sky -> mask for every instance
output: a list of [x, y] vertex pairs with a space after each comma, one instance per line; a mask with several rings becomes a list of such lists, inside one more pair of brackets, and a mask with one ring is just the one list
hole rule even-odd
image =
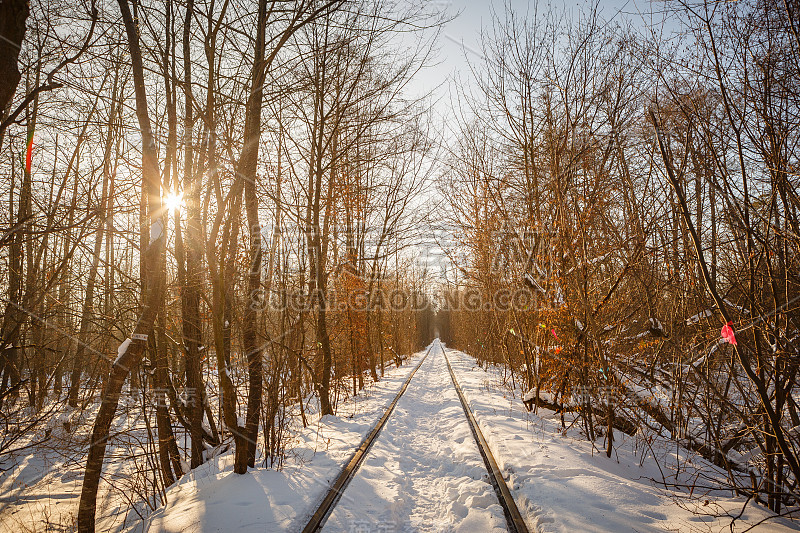
[[[449, 128], [458, 112], [456, 100], [460, 90], [468, 91], [475, 84], [469, 67], [480, 68], [481, 30], [490, 30], [493, 13], [502, 19], [508, 5], [518, 14], [533, 13], [536, 0], [430, 0], [435, 7], [445, 10], [452, 19], [443, 28], [436, 44], [437, 52], [430, 65], [417, 74], [408, 88], [412, 95], [424, 95], [430, 93], [434, 103], [435, 120], [447, 140], [453, 135]], [[629, 20], [634, 25], [644, 29], [644, 19], [651, 10], [658, 10], [661, 1], [643, 0], [598, 0], [599, 15], [605, 20]], [[449, 263], [436, 242], [442, 238], [441, 232], [431, 229], [430, 235], [422, 236], [424, 243], [418, 260], [436, 277], [451, 277], [454, 273], [445, 274], [442, 269], [451, 270]], [[541, 0], [538, 5], [539, 13], [546, 11], [549, 6], [556, 10], [566, 10], [576, 17], [580, 11], [592, 9], [594, 0], [574, 0], [567, 2]]]
[[[445, 25], [437, 44], [438, 52], [431, 66], [419, 74], [412, 84], [412, 90], [420, 95], [433, 90], [437, 102], [436, 109], [441, 114], [448, 114], [451, 110], [451, 96], [455, 96], [455, 91], [461, 84], [471, 84], [470, 63], [480, 63], [481, 36], [481, 28], [491, 28], [492, 12], [502, 18], [507, 5], [520, 14], [533, 11], [536, 0], [431, 0], [431, 4], [445, 10], [453, 19]], [[608, 20], [612, 18], [625, 17], [637, 24], [641, 24], [642, 14], [651, 11], [651, 0], [599, 0], [598, 4], [602, 18]], [[575, 0], [564, 2], [543, 0], [539, 2], [539, 11], [546, 11], [548, 6], [558, 10], [567, 9], [576, 15], [578, 11], [591, 9], [595, 2], [587, 0]]]

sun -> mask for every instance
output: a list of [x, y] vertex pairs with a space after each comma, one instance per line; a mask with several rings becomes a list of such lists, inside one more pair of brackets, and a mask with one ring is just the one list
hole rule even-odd
[[164, 209], [169, 211], [174, 212], [180, 209], [183, 205], [183, 193], [181, 192], [177, 193], [171, 192], [163, 199], [163, 205]]

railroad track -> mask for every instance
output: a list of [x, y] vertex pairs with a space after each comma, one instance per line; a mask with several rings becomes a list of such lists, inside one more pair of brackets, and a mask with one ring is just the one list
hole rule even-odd
[[[357, 472], [374, 442], [387, 422], [399, 400], [407, 388], [417, 371], [425, 361], [433, 348], [432, 343], [424, 356], [409, 375], [400, 390], [386, 410], [384, 414], [361, 443], [335, 480], [303, 530], [303, 533], [313, 533], [321, 530], [348, 485]], [[509, 531], [513, 533], [529, 533], [497, 463], [470, 409], [456, 378], [444, 348], [440, 343], [450, 375], [474, 438], [489, 475], [489, 480], [503, 509]]]
[[432, 343], [424, 356], [409, 375], [400, 390], [386, 410], [384, 414], [361, 443], [334, 482], [320, 505], [312, 516], [303, 530], [303, 533], [311, 533], [319, 531], [322, 527], [367, 454], [373, 443], [385, 425], [389, 417], [417, 371], [427, 358], [433, 346]]
[[527, 527], [512, 496], [499, 467], [487, 443], [459, 385], [443, 345], [442, 348], [451, 378], [468, 421], [479, 450], [489, 474], [489, 478], [504, 512], [510, 533], [528, 533]]

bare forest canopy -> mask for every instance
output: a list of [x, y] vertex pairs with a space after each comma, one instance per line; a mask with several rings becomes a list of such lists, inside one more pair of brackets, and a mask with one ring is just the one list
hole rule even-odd
[[[231, 449], [240, 475], [256, 465], [279, 467], [290, 445], [283, 430], [288, 417], [336, 413], [337, 404], [437, 337], [488, 364], [500, 365], [531, 407], [576, 414], [588, 440], [601, 439], [610, 458], [614, 445], [612, 427], [634, 436], [650, 430], [673, 439], [726, 473], [716, 485], [790, 517], [800, 507], [800, 420], [797, 385], [800, 339], [798, 148], [800, 119], [800, 5], [795, 0], [696, 1], [653, 3], [668, 25], [600, 16], [597, 5], [566, 13], [541, 5], [522, 13], [499, 9], [482, 31], [480, 52], [470, 55], [471, 84], [451, 88], [452, 121], [436, 118], [436, 97], [409, 89], [435, 61], [443, 26], [457, 14], [425, 0], [164, 0], [1, 0], [0, 7], [0, 193], [5, 200], [0, 222], [0, 423], [0, 458], [57, 439], [82, 449], [85, 466], [77, 528], [93, 532], [103, 468], [120, 403], [137, 396], [150, 438], [140, 474], [150, 481], [152, 501], [215, 450]], [[421, 261], [434, 243], [440, 264]]]

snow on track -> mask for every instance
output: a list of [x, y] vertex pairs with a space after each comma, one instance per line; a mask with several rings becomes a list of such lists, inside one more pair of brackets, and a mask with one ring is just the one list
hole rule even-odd
[[427, 359], [420, 368], [376, 441], [323, 528], [325, 532], [352, 531], [493, 532], [506, 530], [503, 511], [488, 480], [488, 474], [450, 378], [441, 345], [436, 341]]
[[322, 527], [330, 512], [339, 500], [345, 489], [360, 466], [373, 443], [388, 420], [411, 380], [430, 352], [433, 345], [431, 344], [426, 351], [425, 356], [409, 375], [398, 393], [379, 420], [359, 446], [349, 461], [331, 486], [321, 504], [314, 513], [302, 533], [315, 533]]
[[503, 507], [509, 531], [513, 533], [528, 533], [528, 528], [522, 516], [510, 491], [503, 474], [487, 443], [482, 431], [479, 426], [458, 383], [443, 346], [449, 372], [475, 439], [478, 444], [485, 465], [489, 473], [489, 479], [500, 502]]

